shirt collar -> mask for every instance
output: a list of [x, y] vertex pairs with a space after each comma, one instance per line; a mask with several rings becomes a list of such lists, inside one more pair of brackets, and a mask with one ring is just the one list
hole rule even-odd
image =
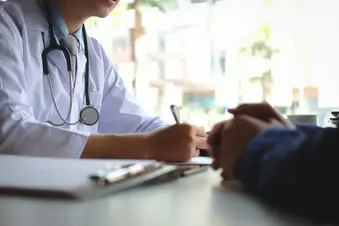
[[[57, 40], [59, 41], [66, 37], [69, 33], [67, 26], [60, 12], [57, 8], [54, 1], [56, 0], [44, 0], [47, 1], [51, 8], [52, 13], [52, 17], [55, 33]], [[83, 33], [81, 28], [72, 34], [77, 38], [77, 39], [80, 45], [80, 49], [84, 49], [83, 34]]]

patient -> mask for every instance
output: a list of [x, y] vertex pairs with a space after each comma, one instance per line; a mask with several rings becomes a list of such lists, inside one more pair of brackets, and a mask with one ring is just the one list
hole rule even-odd
[[337, 180], [339, 172], [339, 128], [322, 128], [311, 125], [294, 125], [285, 119], [272, 107], [266, 103], [245, 104], [228, 111], [234, 115], [233, 119], [216, 124], [209, 136], [209, 143], [212, 148], [211, 152], [215, 160], [213, 164], [214, 169], [222, 169], [222, 175], [225, 180], [240, 180], [248, 190], [261, 197], [271, 205], [280, 208], [318, 220], [334, 223], [339, 223], [339, 219], [336, 206], [339, 202], [339, 184]]

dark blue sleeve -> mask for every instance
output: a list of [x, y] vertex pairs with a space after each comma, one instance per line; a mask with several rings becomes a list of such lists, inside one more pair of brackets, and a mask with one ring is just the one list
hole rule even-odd
[[250, 191], [261, 197], [271, 205], [286, 210], [319, 220], [326, 220], [339, 222], [338, 210], [337, 206], [339, 202], [339, 129], [333, 128], [323, 128], [306, 125], [298, 125], [297, 130], [293, 131], [286, 128], [273, 127], [265, 131], [252, 140], [237, 163], [234, 170], [234, 175], [236, 179], [241, 181]]

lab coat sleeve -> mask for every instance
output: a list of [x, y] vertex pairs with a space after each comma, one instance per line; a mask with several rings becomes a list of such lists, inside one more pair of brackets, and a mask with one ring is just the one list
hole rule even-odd
[[103, 54], [104, 62], [104, 67], [107, 68], [103, 105], [102, 106], [100, 114], [99, 128], [98, 129], [99, 133], [108, 133], [125, 134], [139, 132], [150, 132], [169, 125], [165, 123], [158, 117], [155, 117], [140, 104], [127, 89], [122, 78], [120, 76], [118, 72], [111, 63], [106, 54]]
[[336, 205], [339, 201], [339, 185], [338, 181], [339, 169], [339, 129], [335, 128], [321, 128], [309, 125], [298, 125], [298, 129], [294, 131], [284, 128], [272, 128], [265, 131], [259, 135], [250, 143], [235, 167], [235, 178], [241, 181], [248, 189], [261, 197], [274, 207], [281, 208], [285, 210], [318, 220], [338, 221]]
[[26, 155], [31, 156], [71, 158], [79, 158], [87, 141], [88, 135], [52, 127], [48, 124], [40, 123], [35, 119], [34, 112], [40, 109], [32, 109], [29, 103], [26, 91], [27, 87], [26, 78], [24, 74], [25, 67], [23, 63], [23, 38], [26, 32], [20, 26], [24, 25], [23, 17], [18, 9], [9, 2], [4, 4], [8, 4], [5, 9], [0, 4], [0, 154]]

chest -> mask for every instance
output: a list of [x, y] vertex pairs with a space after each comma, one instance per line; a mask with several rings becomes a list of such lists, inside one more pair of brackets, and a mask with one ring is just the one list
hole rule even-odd
[[89, 60], [88, 81], [88, 93], [85, 92], [86, 76], [86, 64], [87, 60], [84, 49], [79, 48], [76, 55], [73, 59], [75, 64], [74, 70], [70, 73], [67, 69], [66, 59], [63, 53], [57, 50], [50, 52], [47, 56], [48, 68], [50, 73], [48, 75], [43, 73], [43, 58], [42, 54], [45, 48], [49, 47], [49, 37], [44, 33], [28, 29], [27, 34], [24, 38], [22, 58], [25, 70], [25, 87], [27, 96], [36, 118], [41, 121], [54, 120], [59, 121], [55, 107], [57, 105], [61, 114], [67, 116], [70, 105], [72, 109], [72, 115], [70, 116], [74, 121], [78, 117], [79, 113], [86, 105], [86, 95], [88, 95], [90, 100], [90, 104], [94, 106], [100, 111], [103, 95], [105, 75], [101, 60], [94, 52], [92, 43], [88, 43]]

